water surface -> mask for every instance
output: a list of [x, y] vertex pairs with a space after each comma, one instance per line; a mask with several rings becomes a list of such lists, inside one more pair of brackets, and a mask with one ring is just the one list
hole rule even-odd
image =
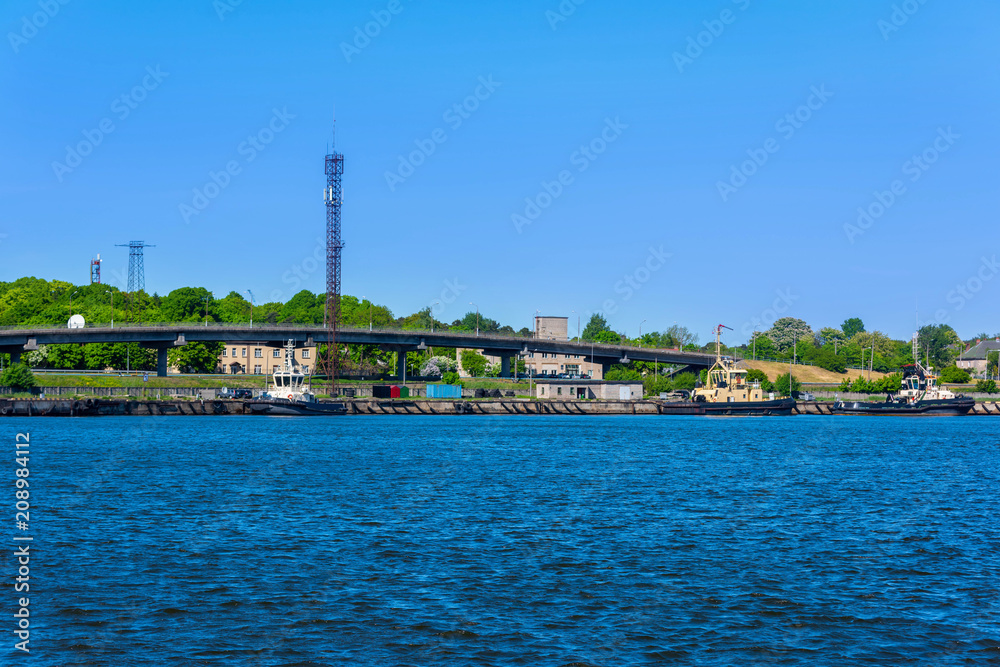
[[[9, 433], [32, 430], [32, 665], [741, 665], [1000, 664], [1000, 577], [998, 420], [986, 418], [871, 418], [815, 417], [728, 419], [685, 417], [358, 417], [308, 419], [209, 417], [4, 420]], [[8, 555], [4, 577], [15, 571]]]

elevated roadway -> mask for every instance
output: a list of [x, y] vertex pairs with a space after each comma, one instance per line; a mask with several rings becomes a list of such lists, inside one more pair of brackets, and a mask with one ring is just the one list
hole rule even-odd
[[[22, 353], [48, 344], [135, 343], [157, 350], [157, 375], [167, 375], [167, 352], [172, 348], [195, 342], [218, 342], [282, 346], [292, 339], [298, 347], [328, 343], [326, 329], [320, 325], [271, 324], [191, 323], [173, 323], [135, 326], [88, 326], [76, 329], [60, 328], [0, 328], [0, 353], [9, 353], [16, 364]], [[643, 361], [704, 368], [714, 363], [714, 355], [679, 351], [675, 349], [642, 348], [619, 344], [580, 342], [468, 332], [354, 328], [340, 328], [337, 335], [337, 343], [376, 345], [383, 349], [399, 351], [421, 350], [430, 347], [450, 347], [464, 349], [478, 349], [502, 359], [502, 375], [509, 376], [511, 358], [529, 353], [573, 354], [601, 364], [606, 372], [612, 364]]]

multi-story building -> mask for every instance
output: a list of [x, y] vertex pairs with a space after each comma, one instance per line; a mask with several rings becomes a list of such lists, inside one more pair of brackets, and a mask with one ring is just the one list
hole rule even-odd
[[[274, 347], [263, 344], [249, 343], [226, 343], [218, 359], [218, 371], [227, 374], [272, 374], [275, 368], [280, 368], [284, 365], [285, 349], [281, 347]], [[295, 350], [293, 354], [294, 359], [306, 373], [312, 372], [316, 364], [317, 347], [303, 347]]]
[[972, 374], [978, 376], [982, 376], [986, 373], [987, 367], [987, 353], [994, 352], [1000, 350], [1000, 337], [993, 340], [977, 340], [976, 344], [962, 353], [956, 363], [958, 367], [966, 370]]

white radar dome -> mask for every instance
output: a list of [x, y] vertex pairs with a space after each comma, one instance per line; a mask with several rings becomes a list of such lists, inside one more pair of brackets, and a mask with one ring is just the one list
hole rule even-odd
[[83, 316], [79, 314], [73, 314], [68, 321], [68, 328], [75, 329], [84, 328], [85, 324], [85, 320]]

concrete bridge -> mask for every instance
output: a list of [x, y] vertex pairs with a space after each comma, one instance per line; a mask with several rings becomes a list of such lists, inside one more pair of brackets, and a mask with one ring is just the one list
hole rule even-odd
[[[267, 345], [279, 347], [293, 339], [298, 347], [328, 343], [326, 329], [320, 325], [271, 324], [192, 323], [110, 326], [96, 325], [77, 329], [59, 328], [0, 328], [0, 353], [10, 354], [14, 364], [19, 361], [22, 353], [48, 344], [135, 343], [157, 350], [157, 375], [167, 376], [167, 350], [194, 342], [219, 342]], [[511, 359], [532, 352], [580, 355], [602, 365], [605, 374], [612, 364], [642, 361], [706, 368], [714, 362], [714, 355], [666, 349], [632, 347], [628, 345], [564, 341], [506, 335], [464, 332], [389, 329], [340, 328], [336, 337], [339, 344], [371, 344], [387, 350], [403, 352], [438, 347], [481, 349], [487, 354], [500, 357], [503, 377], [511, 376]], [[401, 378], [405, 355], [400, 354], [397, 373]]]

